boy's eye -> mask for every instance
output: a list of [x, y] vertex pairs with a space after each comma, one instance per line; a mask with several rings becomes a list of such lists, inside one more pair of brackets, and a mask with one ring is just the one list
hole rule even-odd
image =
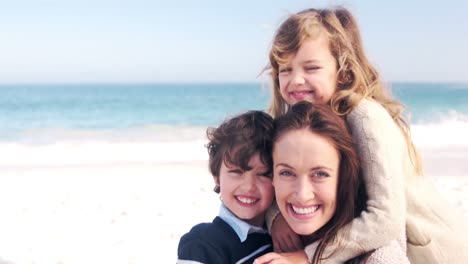
[[268, 178], [272, 178], [272, 176], [271, 172], [265, 172], [257, 174], [259, 176]]
[[231, 174], [241, 174], [244, 172], [242, 170], [238, 169], [234, 169], [227, 171]]

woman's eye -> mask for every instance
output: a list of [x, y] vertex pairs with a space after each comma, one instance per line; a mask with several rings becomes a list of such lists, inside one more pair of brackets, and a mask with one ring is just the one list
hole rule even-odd
[[285, 171], [280, 171], [279, 174], [281, 176], [293, 176], [293, 173], [287, 170], [283, 170]]
[[322, 178], [329, 177], [329, 174], [325, 172], [321, 171], [319, 171], [315, 173], [314, 176], [319, 177], [317, 178]]

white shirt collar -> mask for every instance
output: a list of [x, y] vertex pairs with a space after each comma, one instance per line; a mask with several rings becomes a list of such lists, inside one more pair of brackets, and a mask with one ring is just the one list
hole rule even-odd
[[248, 234], [255, 233], [268, 233], [268, 231], [264, 228], [252, 225], [242, 220], [237, 217], [222, 203], [220, 209], [219, 214], [218, 216], [223, 220], [230, 226], [231, 226], [238, 236], [241, 242], [244, 242], [247, 238]]

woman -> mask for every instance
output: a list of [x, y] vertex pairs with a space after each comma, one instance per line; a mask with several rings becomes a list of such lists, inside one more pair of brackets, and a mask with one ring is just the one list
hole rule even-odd
[[[291, 228], [298, 234], [305, 245], [319, 241], [319, 245], [311, 263], [319, 263], [322, 259], [330, 257], [323, 254], [326, 245], [332, 242], [339, 244], [342, 234], [338, 235], [338, 230], [342, 228], [361, 212], [366, 199], [362, 188], [358, 158], [354, 148], [352, 139], [342, 118], [338, 116], [327, 106], [315, 105], [305, 102], [294, 104], [286, 114], [279, 117], [275, 120], [275, 131], [273, 139], [273, 184], [275, 188], [276, 202], [281, 213]], [[292, 254], [281, 255], [274, 253], [269, 253], [258, 259], [253, 263], [289, 263], [308, 262], [304, 253], [297, 253], [297, 258], [291, 258]], [[403, 251], [393, 253], [400, 256], [405, 259]], [[352, 261], [359, 261], [365, 257], [361, 256]]]

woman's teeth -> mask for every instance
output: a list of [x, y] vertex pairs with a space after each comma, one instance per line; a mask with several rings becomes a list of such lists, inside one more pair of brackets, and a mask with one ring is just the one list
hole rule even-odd
[[313, 213], [319, 209], [319, 205], [317, 205], [309, 207], [297, 207], [293, 205], [291, 205], [293, 211], [298, 214], [304, 215], [308, 214], [312, 214]]

